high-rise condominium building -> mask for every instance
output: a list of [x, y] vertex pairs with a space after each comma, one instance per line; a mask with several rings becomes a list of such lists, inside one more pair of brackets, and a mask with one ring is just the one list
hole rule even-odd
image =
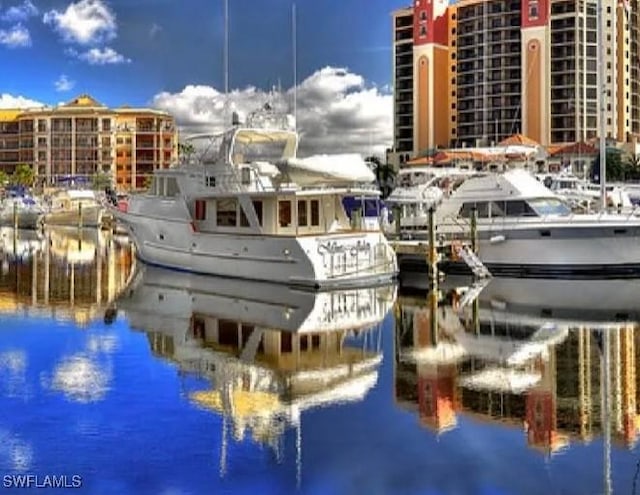
[[[446, 0], [414, 0], [413, 5], [393, 12], [394, 147], [391, 159], [399, 162], [432, 148], [444, 147], [490, 145], [518, 132], [544, 145], [571, 143], [592, 138], [598, 135], [600, 91], [604, 91], [607, 137], [624, 142], [640, 132], [640, 26], [637, 0], [462, 0], [450, 6]], [[597, 10], [601, 3], [604, 23], [603, 43], [605, 49], [603, 82], [598, 81]]]
[[89, 180], [97, 174], [107, 174], [118, 190], [133, 190], [145, 187], [148, 178], [155, 169], [168, 167], [177, 157], [177, 135], [174, 120], [168, 113], [152, 109], [123, 107], [115, 109], [108, 108], [87, 95], [82, 95], [67, 103], [54, 107], [44, 107], [25, 109], [0, 110], [0, 169], [10, 175], [20, 163], [32, 166], [40, 183], [50, 185], [68, 177], [83, 177]]

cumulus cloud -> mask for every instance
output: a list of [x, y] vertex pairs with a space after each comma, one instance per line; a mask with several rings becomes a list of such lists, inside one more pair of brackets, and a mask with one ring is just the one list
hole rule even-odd
[[22, 4], [9, 7], [4, 13], [0, 15], [0, 19], [4, 21], [13, 22], [25, 21], [31, 17], [37, 16], [39, 12], [33, 3], [29, 0], [25, 0]]
[[27, 47], [31, 45], [31, 39], [29, 30], [25, 28], [22, 24], [18, 24], [8, 29], [0, 29], [0, 44], [4, 45], [10, 48]]
[[126, 63], [130, 63], [132, 61], [109, 47], [103, 48], [92, 48], [84, 52], [78, 52], [72, 49], [67, 50], [67, 54], [89, 63], [91, 65], [109, 65]]
[[[385, 149], [390, 146], [392, 139], [392, 94], [373, 87], [368, 87], [363, 77], [341, 68], [326, 67], [316, 72], [300, 83], [297, 89], [297, 112], [298, 130], [301, 136], [300, 156], [319, 153], [333, 153], [354, 152], [383, 155]], [[177, 93], [162, 92], [153, 98], [153, 105], [172, 114], [185, 135], [201, 132], [216, 132], [224, 128], [225, 94], [209, 86], [190, 85]], [[271, 100], [269, 94], [252, 86], [241, 90], [235, 90], [229, 93], [228, 104], [230, 109], [244, 116]], [[294, 90], [290, 89], [279, 102], [286, 110], [292, 111]]]
[[55, 89], [59, 92], [65, 92], [69, 91], [75, 87], [75, 81], [69, 79], [67, 75], [63, 74], [54, 82]]
[[102, 43], [112, 40], [116, 37], [117, 28], [116, 17], [112, 10], [101, 0], [82, 0], [78, 2], [69, 4], [65, 11], [51, 10], [45, 13], [43, 17], [43, 22], [52, 26], [62, 37], [65, 42], [87, 45]]
[[0, 108], [26, 108], [41, 107], [45, 105], [40, 102], [26, 98], [22, 96], [15, 96], [5, 93], [0, 95]]

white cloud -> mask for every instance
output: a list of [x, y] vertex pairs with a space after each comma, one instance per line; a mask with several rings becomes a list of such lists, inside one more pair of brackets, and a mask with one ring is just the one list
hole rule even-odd
[[75, 81], [69, 79], [67, 75], [63, 74], [54, 82], [55, 89], [59, 92], [65, 92], [69, 91], [75, 87]]
[[75, 57], [92, 65], [101, 65], [114, 64], [129, 63], [132, 61], [111, 48], [106, 47], [104, 48], [92, 48], [84, 52], [80, 53], [73, 49], [69, 49], [65, 52], [71, 56]]
[[20, 24], [18, 24], [7, 30], [0, 29], [0, 44], [4, 45], [11, 48], [23, 47], [27, 47], [31, 45], [31, 39], [29, 31], [25, 27]]
[[[367, 87], [363, 77], [344, 69], [327, 67], [316, 72], [299, 84], [297, 91], [297, 117], [300, 136], [300, 154], [357, 152], [367, 155], [373, 153], [383, 157], [392, 140], [392, 95], [374, 88]], [[211, 87], [190, 85], [177, 93], [162, 92], [153, 98], [153, 105], [173, 114], [185, 135], [201, 132], [215, 132], [223, 129], [225, 94]], [[269, 101], [269, 94], [253, 87], [231, 91], [228, 99], [230, 108], [242, 115], [246, 115]], [[280, 103], [291, 111], [294, 91], [290, 89]]]
[[11, 22], [26, 21], [29, 17], [37, 16], [39, 12], [33, 3], [29, 0], [25, 0], [22, 4], [14, 6], [8, 8], [6, 12], [0, 16], [0, 19]]
[[78, 2], [69, 4], [64, 12], [56, 10], [50, 10], [43, 15], [43, 22], [52, 25], [60, 34], [66, 42], [73, 42], [85, 45], [110, 41], [116, 37], [117, 25], [115, 15], [103, 0], [82, 0]]
[[32, 100], [28, 99], [22, 96], [15, 96], [5, 93], [0, 95], [0, 107], [5, 109], [10, 108], [26, 108], [41, 107], [45, 104]]

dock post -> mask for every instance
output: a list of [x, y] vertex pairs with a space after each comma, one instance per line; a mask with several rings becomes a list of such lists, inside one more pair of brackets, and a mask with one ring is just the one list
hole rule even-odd
[[438, 255], [436, 241], [436, 236], [435, 213], [434, 209], [430, 208], [428, 212], [428, 252], [429, 272], [430, 288], [432, 287], [437, 288], [438, 272]]
[[478, 247], [477, 224], [477, 208], [474, 206], [471, 210], [470, 229], [471, 241], [471, 245], [473, 253], [476, 254], [478, 253]]
[[83, 225], [82, 213], [82, 204], [83, 203], [79, 202], [78, 207], [78, 228], [81, 229]]
[[14, 232], [15, 230], [16, 232], [19, 227], [18, 212], [18, 205], [16, 201], [14, 201], [13, 206], [13, 222]]

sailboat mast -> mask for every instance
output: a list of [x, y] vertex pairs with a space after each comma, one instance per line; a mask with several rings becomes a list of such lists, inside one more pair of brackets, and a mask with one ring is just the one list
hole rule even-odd
[[223, 53], [224, 87], [224, 126], [225, 127], [229, 124], [228, 120], [228, 102], [229, 80], [229, 30], [228, 23], [229, 25], [228, 0], [224, 0], [224, 55]]
[[604, 38], [605, 34], [604, 15], [604, 3], [602, 0], [598, 2], [597, 13], [598, 33], [597, 37], [598, 47], [598, 55], [597, 76], [599, 95], [599, 99], [598, 103], [599, 109], [599, 158], [600, 168], [599, 172], [600, 184], [600, 197], [602, 210], [605, 210], [607, 206], [606, 189], [606, 112], [605, 97], [606, 91], [604, 71], [605, 63], [605, 49]]
[[293, 104], [294, 126], [294, 130], [297, 130], [297, 45], [296, 18], [296, 6], [295, 1], [292, 5], [292, 27], [293, 67]]

